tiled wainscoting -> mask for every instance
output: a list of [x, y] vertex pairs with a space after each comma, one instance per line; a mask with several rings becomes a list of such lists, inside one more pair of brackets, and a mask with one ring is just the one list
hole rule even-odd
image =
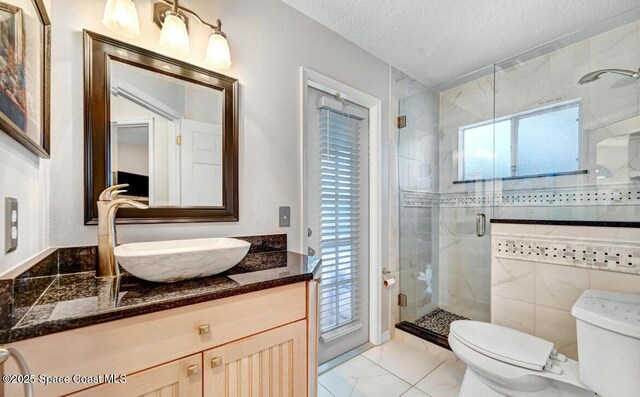
[[570, 313], [571, 308], [582, 292], [588, 289], [595, 289], [640, 294], [640, 229], [632, 228], [506, 224], [492, 224], [491, 304], [491, 322], [517, 329], [553, 342], [560, 352], [574, 359], [578, 358], [575, 320]]

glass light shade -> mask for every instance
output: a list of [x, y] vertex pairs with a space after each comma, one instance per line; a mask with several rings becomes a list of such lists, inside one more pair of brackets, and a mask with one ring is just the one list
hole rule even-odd
[[230, 68], [231, 62], [230, 52], [227, 39], [215, 31], [210, 37], [208, 44], [205, 62], [207, 66], [216, 69], [225, 69]]
[[162, 27], [159, 44], [165, 49], [170, 52], [177, 55], [185, 55], [190, 51], [189, 38], [186, 25], [182, 18], [171, 12], [168, 12], [165, 17]]
[[135, 5], [132, 0], [107, 0], [104, 11], [102, 23], [114, 32], [130, 37], [136, 37], [140, 35], [139, 20], [137, 11]]

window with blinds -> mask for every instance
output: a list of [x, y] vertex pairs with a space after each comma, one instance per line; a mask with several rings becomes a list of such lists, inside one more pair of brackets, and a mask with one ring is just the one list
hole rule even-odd
[[358, 318], [358, 271], [360, 240], [359, 234], [361, 211], [361, 180], [359, 124], [363, 119], [356, 116], [343, 113], [327, 107], [319, 108], [320, 114], [320, 196], [321, 214], [320, 253], [322, 260], [322, 282], [320, 298], [320, 334], [326, 334], [354, 324]]

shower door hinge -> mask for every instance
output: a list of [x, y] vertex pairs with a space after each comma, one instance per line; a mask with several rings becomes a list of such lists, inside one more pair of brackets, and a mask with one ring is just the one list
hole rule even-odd
[[398, 305], [402, 307], [406, 307], [407, 305], [407, 296], [404, 294], [400, 293], [399, 295], [398, 293]]
[[176, 138], [176, 145], [181, 145], [182, 143], [182, 135], [177, 135]]
[[400, 129], [405, 128], [406, 126], [406, 115], [402, 115], [404, 116], [399, 116], [397, 119], [397, 128]]

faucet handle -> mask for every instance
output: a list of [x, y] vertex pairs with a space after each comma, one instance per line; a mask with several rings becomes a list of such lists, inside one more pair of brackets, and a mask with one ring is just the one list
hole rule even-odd
[[127, 191], [125, 190], [118, 190], [129, 186], [129, 184], [117, 184], [119, 185], [114, 185], [107, 188], [99, 195], [99, 201], [111, 201], [114, 197], [120, 193], [125, 192]]
[[116, 198], [121, 193], [125, 193], [128, 191], [125, 189], [117, 190], [116, 190], [111, 193], [111, 198], [112, 200]]
[[116, 208], [123, 207], [133, 207], [139, 209], [148, 209], [149, 207], [148, 205], [137, 201], [125, 198], [119, 198], [112, 200], [109, 205], [109, 206], [118, 209]]

